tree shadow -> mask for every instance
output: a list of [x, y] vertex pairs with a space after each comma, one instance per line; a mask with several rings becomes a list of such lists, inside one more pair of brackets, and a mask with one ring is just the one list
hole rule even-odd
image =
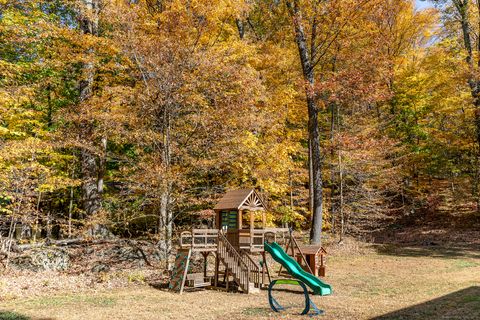
[[29, 320], [33, 319], [24, 315], [13, 312], [7, 311], [0, 311], [0, 320]]
[[407, 319], [411, 320], [462, 319], [467, 320], [480, 319], [480, 286], [473, 286], [459, 291], [454, 292], [436, 299], [392, 312], [370, 319], [371, 320], [400, 320]]
[[8, 311], [4, 311], [0, 310], [0, 320], [55, 320], [52, 318], [32, 318], [28, 316], [24, 315], [14, 312]]
[[162, 281], [160, 282], [153, 282], [153, 281], [148, 283], [149, 286], [155, 289], [164, 291], [169, 289], [169, 282]]

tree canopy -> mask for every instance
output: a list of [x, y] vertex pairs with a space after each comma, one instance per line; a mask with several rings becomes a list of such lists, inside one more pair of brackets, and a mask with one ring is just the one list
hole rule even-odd
[[269, 0], [265, 1], [229, 0], [196, 1], [188, 0], [138, 1], [116, 0], [69, 0], [39, 1], [1, 0], [0, 9], [0, 232], [11, 237], [21, 225], [20, 238], [114, 235], [127, 236], [154, 236], [165, 241], [168, 253], [175, 228], [193, 224], [200, 213], [212, 207], [220, 195], [231, 188], [257, 187], [268, 205], [268, 222], [273, 225], [287, 225], [311, 230], [311, 241], [319, 243], [323, 232], [361, 234], [376, 231], [397, 220], [413, 214], [423, 216], [459, 211], [476, 220], [480, 211], [480, 82], [478, 72], [480, 3], [475, 0], [436, 1], [437, 7], [419, 11], [412, 0]]

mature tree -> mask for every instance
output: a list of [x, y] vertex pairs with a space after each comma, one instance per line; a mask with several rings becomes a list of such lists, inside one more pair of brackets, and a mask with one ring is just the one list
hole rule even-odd
[[[480, 37], [478, 36], [480, 31], [480, 1], [474, 0], [434, 0], [434, 2], [443, 7], [447, 14], [446, 21], [453, 19], [457, 24], [461, 41], [466, 55], [465, 59], [469, 70], [467, 78], [467, 82], [470, 89], [472, 100], [472, 104], [474, 108], [473, 119], [475, 130], [476, 149], [475, 174], [473, 179], [476, 191], [477, 205], [477, 211], [480, 212], [480, 192], [478, 184], [480, 173], [480, 71]], [[454, 14], [449, 16], [448, 14], [453, 10]]]
[[336, 52], [346, 46], [354, 35], [353, 30], [356, 29], [356, 24], [368, 23], [368, 13], [374, 5], [378, 5], [377, 1], [285, 1], [292, 20], [293, 28], [295, 32], [295, 42], [298, 48], [300, 64], [302, 69], [305, 86], [305, 94], [308, 112], [308, 129], [309, 145], [311, 157], [311, 184], [313, 188], [313, 206], [311, 236], [312, 243], [320, 243], [323, 223], [323, 189], [322, 168], [321, 137], [318, 114], [322, 107], [326, 105], [334, 93], [328, 87], [332, 63], [335, 59]]

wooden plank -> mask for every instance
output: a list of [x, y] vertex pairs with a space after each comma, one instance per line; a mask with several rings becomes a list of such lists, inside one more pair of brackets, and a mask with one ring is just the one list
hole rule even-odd
[[239, 209], [253, 211], [264, 211], [265, 209], [261, 207], [252, 207], [246, 206], [242, 206], [240, 207], [239, 208]]
[[299, 247], [302, 251], [303, 253], [308, 254], [318, 254], [321, 250], [321, 246], [317, 245], [299, 245]]
[[216, 229], [220, 229], [221, 227], [221, 217], [220, 212], [219, 210], [215, 210], [216, 214], [216, 222], [215, 220]]
[[[254, 229], [254, 225], [255, 219], [254, 212], [252, 211], [248, 211], [248, 212], [250, 215], [250, 230], [252, 230]], [[253, 233], [252, 231], [250, 232]]]
[[189, 280], [203, 279], [204, 277], [202, 273], [190, 273], [192, 274], [187, 274], [186, 279]]
[[[288, 241], [286, 246], [285, 253], [289, 254], [288, 253], [288, 250], [291, 244], [292, 240], [291, 241], [292, 235], [290, 232], [290, 237], [289, 241]], [[278, 270], [278, 275], [276, 276], [280, 277], [282, 272], [283, 265], [280, 265], [279, 272]], [[293, 248], [293, 243], [292, 246]]]
[[237, 220], [238, 218], [238, 228], [239, 230], [242, 229], [242, 220], [243, 210], [239, 210], [238, 213]]
[[209, 256], [210, 252], [202, 252], [202, 255], [204, 259], [203, 264], [204, 269], [203, 276], [205, 277], [207, 276], [208, 262], [208, 254]]
[[214, 286], [217, 287], [218, 287], [219, 268], [220, 260], [219, 262], [218, 252], [218, 250], [215, 255], [215, 269], [214, 282]]
[[[268, 265], [267, 264], [267, 260], [268, 259], [264, 258], [264, 263], [268, 278], [270, 284], [271, 280], [272, 281]], [[264, 255], [265, 257], [265, 252]], [[279, 274], [280, 276], [280, 271]]]
[[229, 269], [228, 266], [225, 273], [226, 285], [226, 290], [228, 293], [229, 287]]

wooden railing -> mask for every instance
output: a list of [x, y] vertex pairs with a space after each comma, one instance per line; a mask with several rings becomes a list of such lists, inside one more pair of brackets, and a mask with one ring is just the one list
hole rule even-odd
[[218, 246], [217, 253], [219, 258], [223, 261], [227, 268], [227, 272], [231, 272], [232, 275], [238, 283], [241, 288], [247, 293], [249, 292], [250, 288], [250, 269], [248, 265], [243, 258], [231, 244], [222, 232], [218, 232]]
[[190, 247], [194, 250], [209, 251], [216, 251], [217, 249], [218, 230], [214, 229], [193, 229], [192, 232], [186, 231], [182, 232], [180, 236], [180, 244], [181, 248]]
[[260, 283], [261, 285], [260, 278], [261, 280], [260, 272], [260, 268], [254, 260], [246, 253], [242, 253], [242, 257], [244, 257], [244, 261], [245, 261], [250, 271], [250, 279], [256, 287], [260, 288]]
[[250, 248], [251, 246], [251, 251], [263, 251], [264, 249], [264, 231], [262, 230], [252, 230], [251, 237], [251, 241]]
[[246, 250], [253, 252], [259, 252], [263, 251], [264, 247], [264, 235], [265, 231], [257, 229], [244, 229], [242, 230], [238, 230], [239, 246], [238, 244], [239, 249]]

